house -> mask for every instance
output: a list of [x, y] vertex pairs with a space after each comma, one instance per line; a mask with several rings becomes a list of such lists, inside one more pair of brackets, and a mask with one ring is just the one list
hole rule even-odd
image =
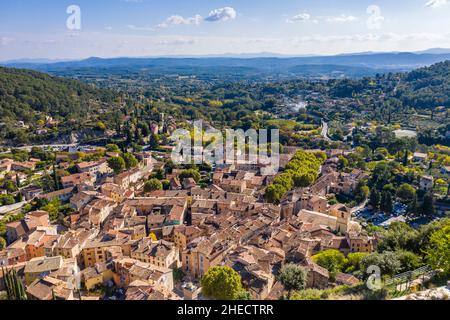
[[107, 162], [104, 158], [103, 160], [97, 161], [86, 162], [82, 162], [76, 165], [77, 170], [81, 173], [90, 173], [94, 175], [100, 175], [111, 172], [111, 169], [108, 167]]
[[36, 162], [28, 161], [24, 161], [26, 162], [13, 162], [11, 168], [11, 170], [16, 171], [34, 171], [36, 167]]
[[434, 183], [434, 178], [431, 176], [425, 175], [427, 176], [422, 176], [420, 179], [420, 189], [424, 191], [429, 191], [433, 189]]
[[209, 268], [220, 264], [225, 256], [235, 247], [235, 243], [229, 240], [220, 240], [216, 237], [208, 238], [204, 237], [200, 237], [191, 242], [183, 252], [182, 255], [182, 268], [184, 272], [194, 278], [202, 278]]
[[85, 288], [89, 291], [94, 289], [99, 286], [104, 284], [113, 279], [113, 267], [112, 263], [108, 263], [100, 262], [91, 267], [86, 268], [82, 272], [82, 279]]
[[426, 161], [428, 157], [429, 156], [425, 153], [423, 153], [415, 152], [413, 155], [413, 161], [416, 162], [422, 162], [422, 163]]
[[125, 300], [139, 301], [140, 300], [149, 300], [153, 301], [158, 300], [182, 300], [175, 292], [169, 290], [165, 287], [161, 285], [152, 285], [145, 281], [137, 280], [129, 284], [125, 296]]
[[52, 247], [56, 243], [58, 239], [58, 235], [56, 234], [56, 230], [35, 230], [27, 236], [25, 249], [27, 256], [27, 260], [30, 260], [34, 258], [42, 257], [46, 255], [45, 247]]
[[350, 252], [360, 252], [371, 253], [376, 251], [377, 242], [375, 238], [365, 233], [358, 233], [360, 234], [352, 233], [348, 233], [346, 236], [350, 249]]
[[443, 166], [441, 169], [441, 173], [443, 174], [450, 175], [450, 166]]
[[173, 243], [162, 240], [154, 242], [148, 239], [142, 239], [137, 245], [131, 252], [131, 258], [138, 260], [142, 262], [149, 263], [155, 265], [159, 267], [172, 268], [177, 267], [179, 263], [179, 250]]
[[73, 174], [68, 176], [64, 176], [60, 178], [63, 188], [67, 188], [74, 187], [82, 183], [87, 184], [93, 185], [95, 183], [96, 179], [96, 175], [88, 172], [84, 172], [84, 173]]
[[76, 194], [70, 199], [70, 203], [72, 207], [79, 211], [80, 210], [97, 196], [98, 196], [98, 193], [94, 191], [81, 191]]
[[7, 242], [11, 243], [35, 230], [39, 227], [49, 227], [50, 225], [49, 216], [47, 212], [43, 211], [35, 211], [27, 214], [24, 219], [17, 221], [11, 222], [6, 225], [6, 234]]
[[170, 180], [170, 189], [173, 190], [181, 190], [182, 188], [182, 186], [178, 178], [176, 177], [172, 177]]
[[116, 285], [117, 286], [123, 288], [128, 286], [135, 281], [143, 281], [153, 286], [160, 285], [171, 291], [172, 291], [174, 287], [172, 270], [167, 268], [161, 267], [129, 258], [125, 258], [121, 259], [113, 260], [114, 266], [114, 272], [113, 279]]
[[83, 263], [85, 267], [92, 267], [97, 263], [110, 261], [114, 256], [119, 257], [123, 255], [130, 256], [131, 252], [131, 244], [128, 239], [120, 238], [115, 238], [111, 239], [106, 237], [99, 239], [89, 239], [86, 243], [82, 250]]
[[83, 210], [83, 214], [88, 215], [90, 223], [95, 226], [100, 226], [111, 213], [117, 205], [117, 203], [113, 201], [98, 198], [93, 200], [86, 205]]
[[183, 183], [183, 188], [187, 190], [189, 190], [195, 188], [197, 185], [194, 179], [192, 178], [186, 178], [185, 180], [184, 178], [182, 185]]
[[59, 199], [62, 202], [66, 202], [70, 200], [70, 199], [73, 195], [74, 188], [70, 187], [72, 188], [68, 188], [52, 192], [44, 194], [41, 194], [37, 197], [41, 199], [47, 199], [45, 200], [51, 201], [55, 199]]
[[110, 183], [106, 183], [101, 186], [101, 194], [105, 196], [112, 199], [114, 201], [118, 203], [122, 202], [125, 198], [127, 195], [127, 190], [123, 188], [116, 184]]
[[325, 289], [328, 287], [329, 283], [330, 276], [328, 270], [320, 266], [313, 262], [308, 258], [306, 260], [305, 266], [304, 266], [307, 271], [307, 288]]
[[24, 249], [20, 248], [19, 248], [10, 247], [1, 251], [0, 252], [0, 267], [9, 266], [13, 266], [17, 264], [23, 263], [27, 261], [27, 258], [26, 253]]
[[225, 180], [222, 180], [222, 181], [219, 185], [222, 189], [228, 192], [237, 193], [243, 193], [246, 188], [246, 182], [242, 180], [238, 180], [229, 179]]
[[35, 186], [29, 186], [25, 188], [24, 188], [20, 191], [24, 197], [27, 201], [31, 200], [40, 195], [43, 194], [43, 190], [41, 187]]
[[27, 262], [26, 263], [24, 271], [26, 285], [30, 285], [34, 281], [39, 278], [43, 278], [48, 275], [52, 272], [59, 270], [63, 265], [63, 258], [59, 256], [54, 257], [41, 257], [35, 258]]
[[12, 169], [12, 164], [15, 162], [11, 159], [1, 159], [0, 162], [0, 172], [7, 173], [9, 173]]
[[28, 300], [74, 300], [74, 296], [73, 287], [68, 286], [67, 282], [48, 276], [41, 278], [37, 279], [27, 286], [26, 292]]
[[335, 276], [335, 282], [337, 285], [341, 285], [352, 286], [356, 285], [361, 282], [360, 281], [360, 280], [352, 275], [346, 274], [341, 272], [337, 272]]
[[194, 226], [186, 226], [182, 225], [184, 226], [176, 226], [174, 229], [174, 237], [173, 241], [180, 252], [181, 252], [186, 249], [188, 244], [195, 239], [203, 235], [204, 231], [198, 227]]

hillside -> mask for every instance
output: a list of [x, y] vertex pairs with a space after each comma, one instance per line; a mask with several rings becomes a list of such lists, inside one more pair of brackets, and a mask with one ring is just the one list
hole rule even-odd
[[404, 75], [396, 93], [396, 95], [405, 105], [409, 105], [418, 108], [426, 108], [444, 106], [450, 109], [450, 60], [435, 64], [429, 67], [421, 68], [410, 72]]
[[55, 118], [74, 119], [85, 116], [89, 112], [93, 112], [102, 106], [113, 102], [115, 97], [112, 92], [95, 88], [78, 81], [70, 80], [51, 76], [38, 72], [26, 70], [5, 68], [0, 68], [0, 118], [2, 123], [7, 123], [13, 121], [18, 121], [33, 122], [43, 118], [47, 115]]

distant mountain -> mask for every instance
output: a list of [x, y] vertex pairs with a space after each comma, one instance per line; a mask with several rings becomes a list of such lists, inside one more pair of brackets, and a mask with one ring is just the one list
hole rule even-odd
[[[69, 76], [76, 71], [99, 69], [106, 74], [110, 72], [117, 74], [123, 72], [144, 72], [152, 74], [206, 75], [219, 76], [233, 75], [246, 78], [255, 77], [312, 77], [316, 76], [341, 77], [356, 77], [369, 76], [377, 73], [409, 71], [421, 67], [427, 66], [450, 59], [450, 53], [443, 49], [430, 49], [428, 53], [371, 53], [347, 54], [332, 56], [315, 56], [293, 57], [283, 56], [273, 57], [273, 53], [247, 54], [227, 57], [217, 56], [183, 58], [179, 57], [145, 58], [110, 58], [106, 59], [95, 57], [78, 61], [67, 61], [52, 63], [21, 62], [5, 63], [7, 67], [26, 68], [61, 75]], [[313, 74], [314, 69], [318, 70], [318, 75]]]

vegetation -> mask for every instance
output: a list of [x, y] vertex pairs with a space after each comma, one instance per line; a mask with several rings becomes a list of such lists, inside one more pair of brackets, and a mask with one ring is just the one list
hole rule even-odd
[[290, 299], [293, 290], [302, 290], [306, 287], [307, 275], [307, 271], [301, 267], [294, 264], [285, 264], [281, 269], [278, 278], [288, 292], [288, 299]]
[[147, 180], [144, 186], [144, 192], [149, 193], [150, 193], [157, 190], [161, 190], [163, 189], [163, 185], [160, 180], [154, 178]]
[[216, 266], [208, 269], [201, 281], [202, 293], [207, 297], [218, 300], [235, 300], [241, 296], [243, 290], [240, 275], [235, 271], [229, 267]]
[[266, 201], [273, 203], [279, 203], [280, 200], [285, 193], [291, 190], [295, 187], [306, 187], [312, 184], [318, 176], [320, 167], [325, 159], [325, 155], [322, 153], [309, 153], [301, 150], [296, 152], [296, 153], [286, 167], [284, 172], [276, 177], [272, 184], [268, 186], [265, 195]]
[[25, 288], [17, 273], [16, 269], [8, 270], [4, 269], [6, 268], [2, 268], [2, 272], [4, 280], [5, 287], [7, 294], [7, 299], [10, 300], [27, 300], [27, 296], [26, 293]]

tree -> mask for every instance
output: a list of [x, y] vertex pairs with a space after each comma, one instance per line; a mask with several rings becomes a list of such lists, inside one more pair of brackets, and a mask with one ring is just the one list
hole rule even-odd
[[154, 150], [154, 149], [158, 149], [160, 145], [159, 144], [159, 136], [154, 134], [153, 133], [150, 137], [149, 144], [150, 148]]
[[294, 176], [294, 182], [296, 187], [307, 187], [311, 185], [314, 182], [315, 178], [312, 174], [304, 174], [300, 175]]
[[113, 157], [109, 159], [108, 160], [108, 166], [117, 174], [122, 172], [125, 170], [126, 166], [125, 160], [121, 157]]
[[366, 185], [364, 181], [359, 181], [354, 191], [355, 200], [359, 203], [361, 203], [367, 200], [369, 196], [370, 192], [370, 190], [368, 186]]
[[391, 276], [396, 274], [400, 271], [401, 267], [401, 263], [396, 253], [388, 251], [386, 251], [382, 253], [373, 253], [366, 256], [361, 259], [361, 268], [364, 272], [362, 273], [366, 276], [368, 276], [365, 271], [371, 266], [379, 266], [382, 275], [389, 275]]
[[319, 265], [325, 268], [330, 272], [334, 273], [339, 272], [342, 270], [346, 262], [346, 259], [344, 255], [340, 252], [338, 250], [330, 249], [331, 250], [327, 250], [320, 252], [312, 257], [313, 258], [311, 259]]
[[272, 203], [279, 203], [279, 202], [282, 197], [287, 191], [285, 187], [280, 184], [272, 184], [267, 187], [266, 191], [264, 196], [267, 202]]
[[444, 275], [450, 275], [450, 220], [447, 219], [443, 224], [442, 228], [437, 230], [432, 233], [429, 240], [429, 244], [426, 250], [426, 259], [429, 264], [436, 270], [443, 270]]
[[106, 130], [106, 126], [102, 121], [98, 121], [96, 125], [96, 129], [101, 131], [105, 131]]
[[138, 165], [138, 161], [133, 154], [129, 153], [124, 153], [122, 156], [123, 160], [124, 158], [126, 168], [129, 169], [136, 167]]
[[354, 253], [349, 253], [345, 264], [345, 272], [348, 273], [352, 273], [361, 269], [361, 259], [368, 255], [368, 253], [360, 252], [356, 252]]
[[5, 239], [2, 237], [0, 237], [0, 250], [2, 250], [6, 248], [7, 247], [7, 243]]
[[417, 251], [417, 240], [418, 232], [407, 224], [403, 222], [393, 222], [386, 231], [382, 233], [382, 238], [378, 245], [379, 252], [388, 251], [395, 251], [400, 250]]
[[381, 197], [380, 193], [376, 189], [372, 189], [370, 193], [370, 196], [369, 203], [374, 209], [378, 209], [380, 205]]
[[53, 177], [55, 188], [56, 191], [60, 189], [59, 179], [55, 164], [54, 162], [53, 164], [53, 168], [52, 166], [53, 173]]
[[433, 195], [429, 192], [424, 195], [422, 206], [421, 209], [421, 213], [424, 215], [428, 216], [432, 216], [434, 213], [434, 200]]
[[401, 265], [401, 268], [400, 272], [405, 272], [414, 270], [418, 268], [422, 265], [422, 258], [414, 253], [410, 251], [401, 250], [394, 253], [398, 254], [397, 255]]
[[222, 300], [236, 300], [240, 294], [243, 290], [240, 275], [235, 271], [231, 268], [227, 266], [217, 266], [208, 269], [201, 281], [202, 292], [205, 296], [213, 299]]
[[194, 169], [190, 169], [183, 171], [179, 176], [180, 180], [183, 180], [187, 178], [193, 178], [197, 183], [201, 178], [201, 176], [198, 170]]
[[149, 193], [158, 190], [162, 190], [163, 188], [162, 182], [157, 179], [154, 178], [150, 179], [146, 182], [145, 181], [144, 190], [145, 193]]
[[307, 271], [303, 268], [297, 265], [291, 263], [283, 266], [280, 271], [279, 276], [279, 280], [283, 285], [286, 290], [288, 290], [288, 299], [290, 299], [293, 290], [304, 290], [306, 286], [307, 276]]
[[106, 146], [106, 150], [109, 152], [120, 152], [120, 150], [118, 146], [119, 145], [113, 144], [107, 144]]
[[27, 300], [27, 297], [26, 293], [25, 288], [22, 282], [19, 278], [15, 269], [9, 270], [2, 268], [2, 273], [4, 276], [4, 282], [8, 300]]
[[397, 197], [401, 199], [404, 203], [409, 203], [413, 200], [416, 195], [416, 189], [409, 184], [405, 183], [398, 188], [397, 193]]
[[393, 202], [391, 193], [388, 191], [383, 191], [381, 194], [381, 198], [380, 209], [384, 212], [388, 214], [391, 214], [393, 210]]

